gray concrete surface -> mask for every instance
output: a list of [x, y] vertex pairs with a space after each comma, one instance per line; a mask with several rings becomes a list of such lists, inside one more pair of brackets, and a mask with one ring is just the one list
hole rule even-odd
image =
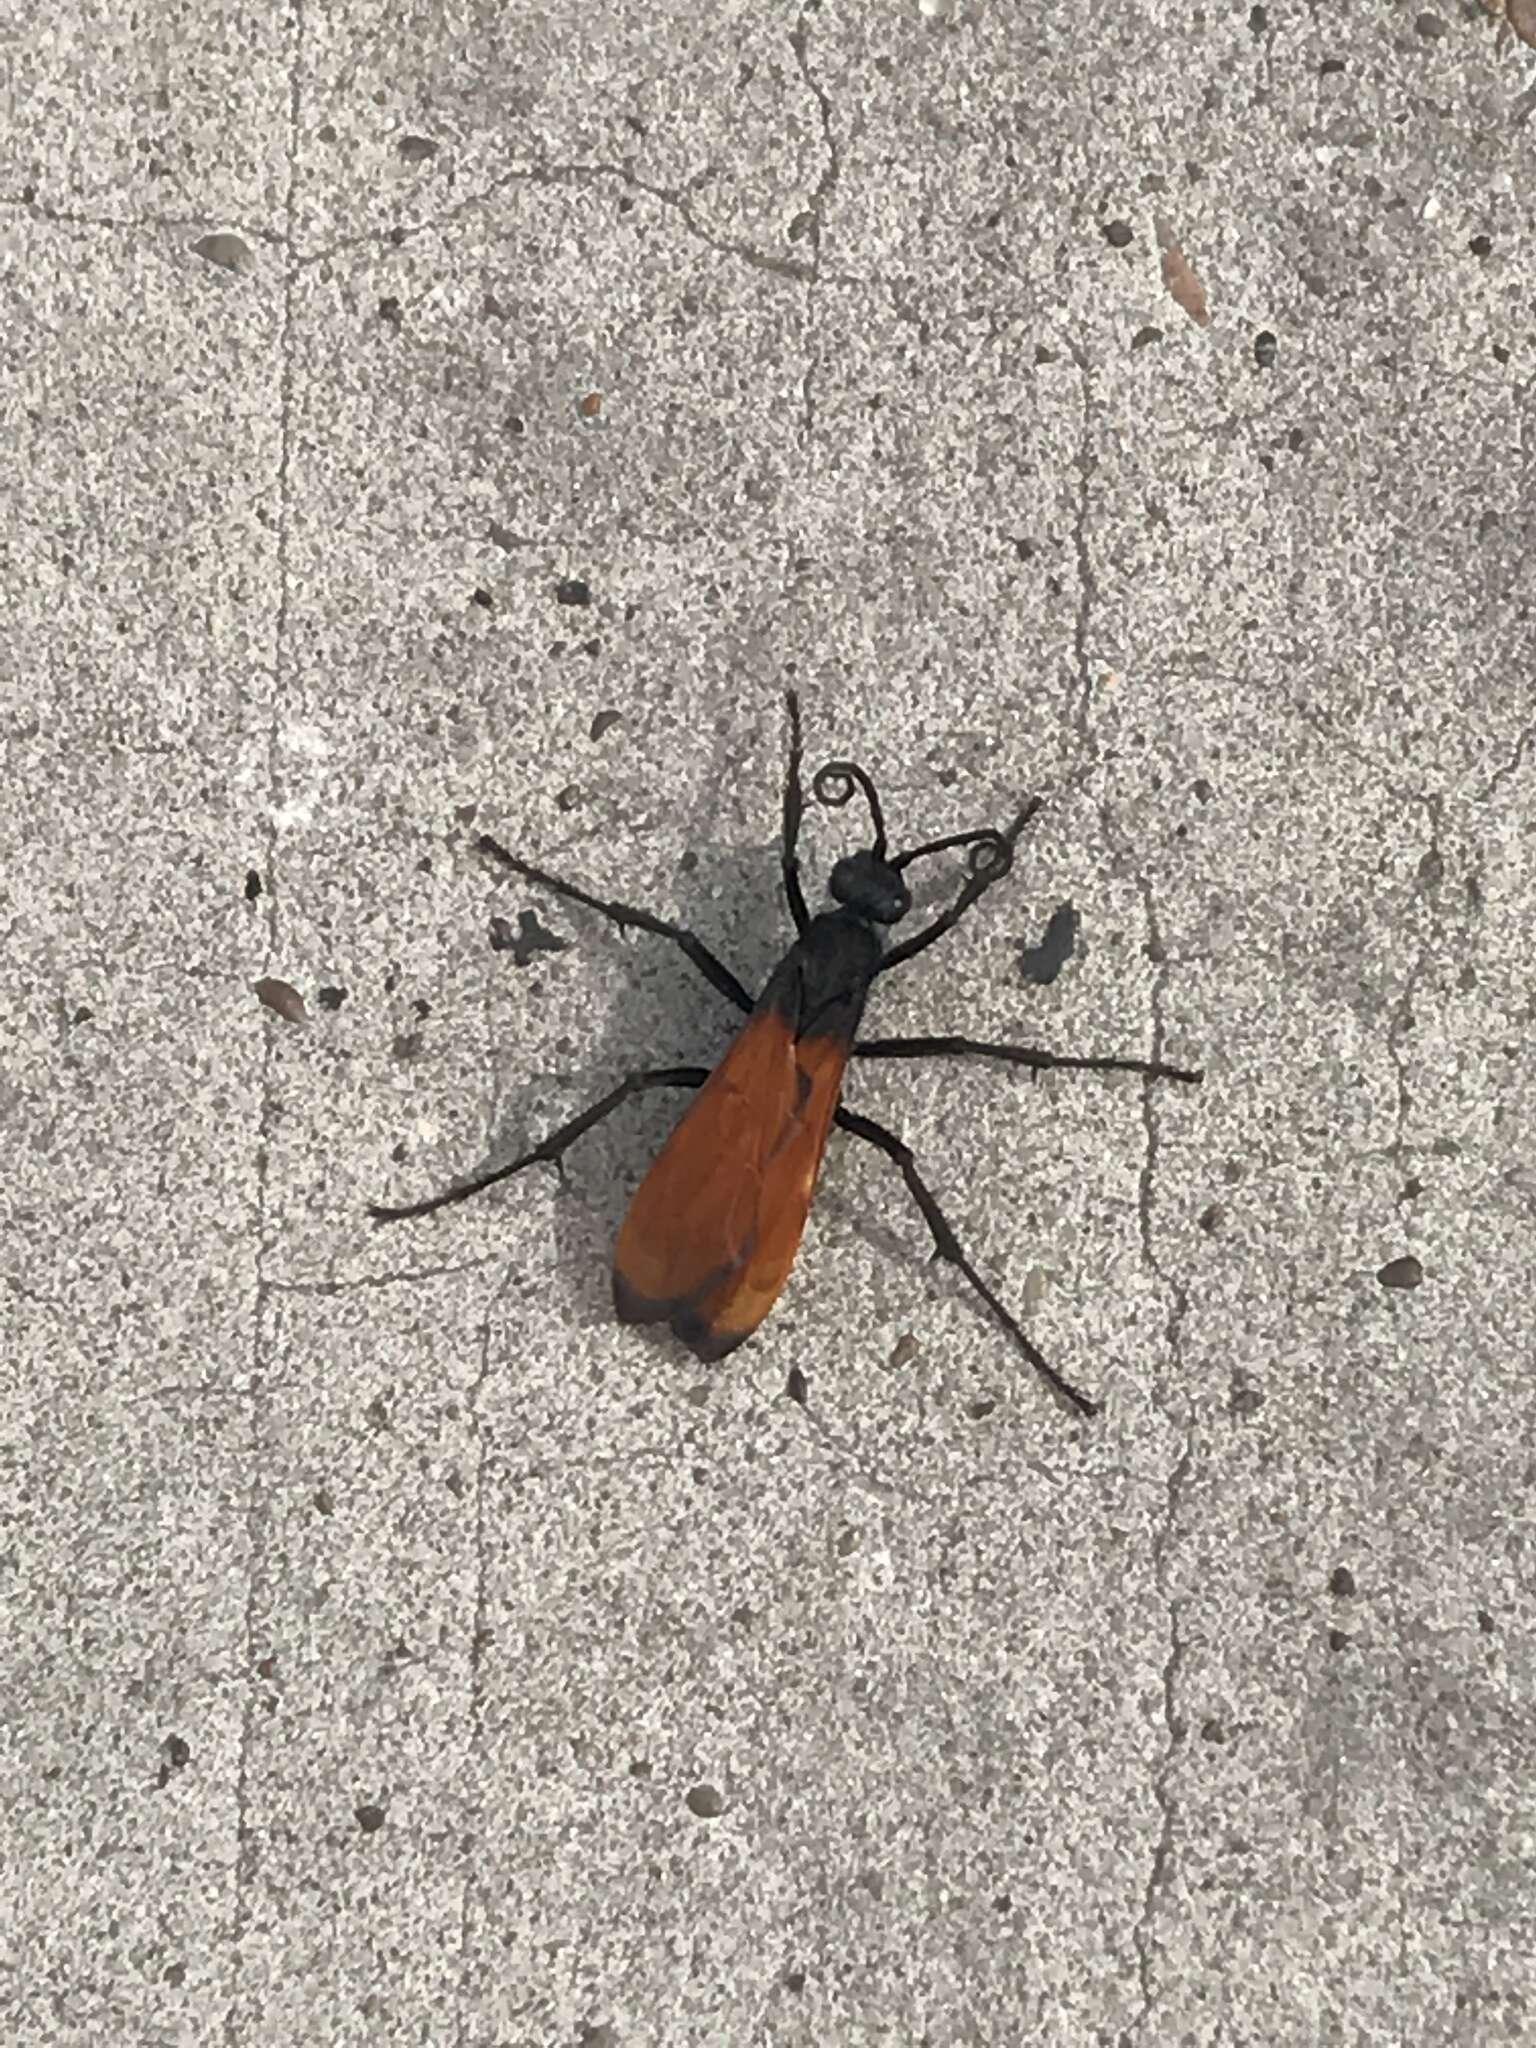
[[[72, 4], [11, 25], [4, 53], [5, 834], [0, 2034], [8, 2044], [667, 2044], [1470, 2044], [1536, 2040], [1532, 1672], [1532, 419], [1536, 52], [1473, 6], [657, 5], [272, 9], [176, 0], [129, 19]], [[631, 1063], [714, 1057], [731, 1017], [670, 952], [486, 873], [468, 842], [484, 826], [588, 883], [687, 919], [756, 980], [785, 940], [772, 859], [787, 680], [805, 693], [812, 760], [852, 752], [877, 772], [900, 839], [1003, 819], [1021, 791], [1048, 799], [1014, 875], [971, 926], [882, 989], [873, 1022], [1204, 1062], [1205, 1088], [922, 1068], [858, 1075], [853, 1097], [909, 1134], [968, 1244], [1060, 1366], [1106, 1399], [1098, 1425], [1067, 1421], [940, 1269], [888, 1166], [838, 1142], [793, 1288], [757, 1343], [717, 1370], [611, 1323], [604, 1264], [624, 1199], [672, 1112], [638, 1103], [552, 1178], [380, 1235], [362, 1204], [424, 1192], [557, 1122]], [[1021, 979], [1017, 952], [1070, 900], [1081, 946], [1048, 988]], [[1203, 281], [1209, 326], [1180, 309], [1160, 271], [1160, 230]], [[490, 943], [531, 909], [562, 946], [526, 960]], [[825, 812], [809, 828], [822, 871], [849, 828]], [[307, 1022], [262, 1006], [264, 977], [299, 991]]]

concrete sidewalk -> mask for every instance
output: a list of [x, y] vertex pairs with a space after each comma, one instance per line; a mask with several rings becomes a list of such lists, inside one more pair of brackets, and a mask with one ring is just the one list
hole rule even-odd
[[[0, 2037], [17, 2048], [465, 2043], [465, 2048], [1482, 2043], [1536, 2040], [1532, 1633], [1533, 933], [1536, 51], [1474, 6], [693, 5], [271, 10], [184, 0], [135, 21], [68, 5], [7, 45], [3, 172], [5, 551], [0, 1434]], [[809, 756], [866, 763], [901, 844], [1046, 807], [977, 918], [880, 989], [868, 1023], [1203, 1065], [1202, 1089], [906, 1063], [855, 1075], [848, 1097], [905, 1134], [975, 1261], [1104, 1418], [1065, 1418], [943, 1267], [890, 1164], [837, 1139], [792, 1288], [755, 1343], [716, 1369], [612, 1322], [605, 1272], [616, 1224], [676, 1105], [639, 1100], [548, 1175], [385, 1233], [362, 1214], [515, 1152], [637, 1066], [716, 1058], [732, 1012], [672, 951], [486, 870], [474, 834], [694, 927], [755, 986], [788, 939], [775, 855], [787, 683], [805, 698]], [[1075, 951], [1046, 986], [1020, 968], [1059, 905], [1077, 912]], [[854, 841], [854, 813], [811, 813], [811, 878]]]

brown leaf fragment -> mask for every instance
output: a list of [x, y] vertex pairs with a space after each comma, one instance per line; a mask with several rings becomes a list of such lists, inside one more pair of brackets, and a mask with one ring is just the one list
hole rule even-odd
[[1162, 276], [1170, 295], [1195, 323], [1203, 327], [1211, 324], [1204, 287], [1183, 252], [1169, 223], [1161, 217], [1156, 217], [1154, 223], [1158, 245], [1162, 252]]
[[293, 986], [280, 979], [265, 977], [254, 984], [254, 991], [264, 1005], [286, 1021], [295, 1024], [307, 1021], [307, 1010], [302, 996]]
[[1536, 0], [1504, 0], [1504, 18], [1506, 23], [1520, 39], [1530, 47], [1536, 50]]

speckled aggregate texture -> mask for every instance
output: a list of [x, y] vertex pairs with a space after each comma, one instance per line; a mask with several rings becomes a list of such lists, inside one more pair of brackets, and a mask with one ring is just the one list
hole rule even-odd
[[[395, 9], [174, 0], [131, 17], [71, 1], [15, 19], [0, 80], [5, 595], [0, 1247], [0, 2036], [13, 2047], [903, 2048], [1498, 2043], [1536, 2040], [1536, 1730], [1532, 1653], [1533, 923], [1536, 49], [1476, 4], [1144, 5], [422, 0]], [[907, 1135], [965, 1244], [1060, 1368], [1106, 1401], [1096, 1424], [1065, 1417], [942, 1266], [888, 1161], [838, 1136], [793, 1286], [757, 1341], [717, 1368], [612, 1322], [605, 1265], [624, 1202], [677, 1107], [644, 1097], [548, 1171], [443, 1215], [376, 1233], [362, 1214], [515, 1152], [637, 1066], [713, 1059], [732, 1013], [674, 952], [487, 869], [480, 829], [594, 889], [687, 921], [756, 985], [787, 939], [774, 855], [789, 682], [804, 695], [810, 762], [851, 753], [878, 776], [898, 843], [1006, 819], [1023, 792], [1046, 798], [1012, 875], [970, 923], [877, 992], [872, 1030], [947, 1031], [1205, 1066], [1202, 1089], [932, 1063], [855, 1073], [849, 1099]], [[1020, 964], [1063, 904], [1077, 945], [1048, 986]], [[813, 874], [850, 843], [853, 814], [810, 814]]]

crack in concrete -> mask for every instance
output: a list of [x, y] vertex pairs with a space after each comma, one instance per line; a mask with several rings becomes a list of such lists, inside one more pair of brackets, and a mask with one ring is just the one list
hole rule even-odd
[[1536, 724], [1522, 730], [1510, 759], [1494, 772], [1482, 793], [1482, 800], [1486, 802], [1492, 799], [1498, 789], [1519, 771], [1527, 754], [1536, 738]]
[[[1444, 922], [1437, 908], [1429, 909], [1430, 935], [1420, 943], [1403, 989], [1391, 1011], [1386, 1034], [1386, 1052], [1395, 1074], [1394, 1135], [1384, 1155], [1398, 1166], [1408, 1152], [1407, 1127], [1415, 1105], [1403, 1045], [1415, 1022], [1412, 1003], [1437, 951], [1444, 956], [1447, 944]], [[1442, 793], [1416, 788], [1397, 781], [1389, 769], [1350, 734], [1332, 723], [1325, 713], [1288, 689], [1281, 691], [1286, 703], [1302, 722], [1369, 772], [1373, 782], [1399, 805], [1424, 809], [1430, 819], [1430, 834], [1424, 857], [1433, 856], [1444, 872], [1442, 837], [1445, 825], [1446, 798]], [[1486, 802], [1504, 780], [1519, 770], [1529, 743], [1536, 739], [1535, 725], [1522, 733], [1510, 758], [1492, 777], [1477, 800]], [[1483, 865], [1481, 861], [1467, 873], [1467, 883], [1480, 886]], [[1288, 1314], [1295, 1304], [1288, 1300]]]
[[[487, 1628], [489, 1565], [487, 1551], [487, 1481], [492, 1455], [492, 1434], [479, 1406], [491, 1370], [491, 1332], [496, 1313], [512, 1283], [513, 1273], [510, 1264], [486, 1305], [478, 1329], [478, 1362], [476, 1374], [466, 1395], [465, 1410], [477, 1442], [474, 1488], [474, 1587], [469, 1663], [467, 1760], [471, 1767], [470, 1784], [476, 1784], [473, 1767], [482, 1750], [484, 1735], [483, 1655], [488, 1639]], [[471, 1995], [470, 1961], [476, 1865], [473, 1830], [468, 1830], [470, 1841], [462, 1883], [459, 1919], [459, 1970], [460, 2010], [457, 2038], [463, 2045], [478, 2022], [479, 2007]], [[474, 1809], [476, 1829], [482, 1819], [478, 1806]]]
[[[1436, 911], [1431, 905], [1427, 911], [1431, 934], [1420, 942], [1402, 991], [1391, 1012], [1386, 1037], [1386, 1050], [1395, 1074], [1396, 1094], [1394, 1136], [1386, 1154], [1399, 1168], [1408, 1150], [1407, 1127], [1415, 1102], [1409, 1083], [1409, 1063], [1402, 1048], [1416, 1021], [1413, 1002], [1435, 951], [1444, 951], [1444, 937]], [[1430, 842], [1423, 859], [1433, 858], [1443, 873], [1440, 839], [1443, 823], [1443, 801], [1435, 796], [1419, 799], [1429, 811], [1431, 822]]]
[[810, 216], [809, 238], [812, 250], [811, 281], [820, 276], [821, 247], [825, 206], [840, 179], [841, 163], [833, 130], [831, 102], [813, 74], [809, 62], [808, 6], [803, 5], [794, 27], [790, 33], [790, 42], [803, 81], [817, 102], [826, 157], [826, 162], [807, 209]]
[[139, 236], [163, 227], [168, 231], [196, 227], [205, 233], [229, 228], [247, 242], [262, 242], [266, 248], [289, 248], [289, 238], [275, 227], [249, 227], [242, 220], [234, 229], [224, 213], [146, 213], [137, 218], [117, 213], [73, 213], [64, 207], [52, 207], [43, 199], [26, 199], [0, 199], [0, 213], [23, 213], [36, 221], [45, 221], [54, 227], [96, 227], [126, 236]]
[[616, 182], [675, 212], [690, 234], [706, 246], [762, 272], [797, 282], [809, 281], [814, 267], [794, 258], [773, 256], [731, 238], [713, 234], [700, 223], [683, 189], [656, 185], [640, 177], [630, 164], [537, 163], [516, 165], [473, 194], [425, 220], [345, 237], [293, 259], [294, 268], [305, 269], [358, 246], [401, 246], [405, 241], [441, 230], [494, 202], [501, 193], [522, 182], [549, 188]]
[[563, 1481], [575, 1476], [614, 1473], [626, 1478], [643, 1478], [650, 1473], [675, 1474], [685, 1459], [717, 1475], [720, 1461], [709, 1458], [700, 1446], [696, 1434], [683, 1427], [665, 1444], [640, 1445], [623, 1451], [558, 1459], [546, 1457], [516, 1468], [488, 1452], [486, 1463], [487, 1472], [498, 1468], [510, 1492], [551, 1480]]
[[[582, 550], [592, 544], [593, 530], [590, 526], [577, 530], [553, 529], [541, 534], [513, 533], [501, 528], [493, 535], [488, 532], [489, 520], [479, 518], [443, 526], [385, 519], [376, 520], [373, 530], [389, 540], [409, 544], [452, 544], [478, 549], [490, 546], [507, 553], [527, 550], [554, 556]], [[614, 517], [611, 531], [622, 539], [669, 549], [695, 548], [708, 539], [705, 526], [679, 526], [674, 529], [647, 528], [634, 524], [621, 512]], [[158, 751], [174, 752], [173, 747]]]
[[390, 1269], [381, 1273], [322, 1280], [268, 1280], [265, 1285], [270, 1293], [291, 1296], [330, 1297], [385, 1288], [390, 1286], [476, 1272], [506, 1263], [505, 1252], [459, 1263], [442, 1263], [421, 1268]]
[[[234, 1793], [236, 1849], [233, 1872], [234, 1896], [230, 1923], [228, 1999], [222, 2033], [229, 2048], [240, 2039], [238, 2012], [243, 1942], [251, 1921], [250, 1894], [257, 1867], [256, 1839], [249, 1815], [255, 1734], [258, 1560], [265, 1555], [266, 1511], [261, 1481], [253, 1476], [245, 1511], [246, 1579], [240, 1631], [243, 1664], [240, 1672], [241, 1710]], [[259, 1277], [261, 1236], [267, 1201], [266, 1113], [272, 1099], [268, 1078], [271, 1064], [270, 1035], [263, 1075], [263, 1132], [258, 1154], [258, 1279], [253, 1314], [249, 1462], [253, 1475], [262, 1472], [260, 1430], [263, 1396], [264, 1328], [269, 1298], [265, 1282]]]
[[[1165, 1512], [1151, 1548], [1153, 1576], [1168, 1614], [1169, 1647], [1161, 1675], [1165, 1747], [1152, 1769], [1151, 1792], [1160, 1818], [1140, 1911], [1133, 1933], [1142, 2005], [1133, 2029], [1138, 2038], [1148, 2032], [1156, 2002], [1154, 1925], [1173, 1862], [1179, 1809], [1172, 1782], [1183, 1745], [1183, 1724], [1177, 1706], [1184, 1651], [1179, 1606], [1171, 1582], [1169, 1555], [1178, 1527], [1182, 1492], [1195, 1455], [1193, 1425], [1184, 1428], [1180, 1450], [1167, 1478]], [[1076, 779], [1083, 782], [1104, 756], [1091, 716], [1093, 683], [1092, 626], [1100, 592], [1092, 557], [1092, 491], [1099, 464], [1093, 441], [1094, 401], [1091, 366], [1080, 344], [1068, 342], [1082, 387], [1082, 428], [1074, 463], [1080, 486], [1072, 526], [1079, 587], [1073, 634], [1075, 694], [1069, 702], [1069, 720], [1090, 766]], [[1142, 1087], [1143, 1161], [1138, 1180], [1138, 1227], [1142, 1262], [1169, 1301], [1153, 1403], [1170, 1422], [1169, 1387], [1172, 1374], [1181, 1371], [1189, 1291], [1161, 1265], [1155, 1242], [1154, 1213], [1161, 1140], [1154, 1080], [1147, 1076]], [[1156, 969], [1149, 997], [1152, 1061], [1163, 1059], [1166, 1035], [1165, 999], [1171, 968], [1150, 875], [1143, 869], [1136, 874], [1146, 930], [1146, 950]], [[1101, 834], [1116, 857], [1127, 861], [1134, 851], [1122, 835], [1110, 804], [1101, 798], [1096, 806]]]
[[215, 1381], [167, 1383], [126, 1396], [126, 1404], [130, 1409], [146, 1407], [153, 1403], [165, 1405], [175, 1402], [207, 1402], [233, 1405], [249, 1397], [249, 1389]]
[[1396, 781], [1389, 768], [1351, 735], [1329, 721], [1326, 714], [1289, 690], [1281, 689], [1285, 700], [1301, 719], [1332, 744], [1341, 749], [1369, 771], [1396, 800], [1405, 804], [1428, 804], [1438, 801], [1434, 792], [1414, 788]]
[[[1144, 1265], [1170, 1293], [1177, 1307], [1181, 1290], [1160, 1265], [1153, 1241], [1153, 1204], [1160, 1140], [1152, 1077], [1144, 1077], [1142, 1089], [1142, 1115], [1145, 1139], [1144, 1160], [1138, 1183], [1138, 1224]], [[1148, 1001], [1152, 1026], [1149, 1059], [1160, 1063], [1164, 1058], [1166, 1033], [1163, 1002], [1171, 967], [1163, 940], [1151, 879], [1144, 871], [1136, 876], [1147, 934], [1146, 949], [1156, 968]]]
[[[1167, 1481], [1165, 1515], [1152, 1547], [1153, 1574], [1169, 1616], [1169, 1652], [1164, 1664], [1162, 1694], [1166, 1744], [1152, 1775], [1152, 1791], [1162, 1820], [1134, 1936], [1143, 2005], [1135, 2027], [1139, 2036], [1150, 2024], [1156, 1998], [1153, 1927], [1172, 1864], [1177, 1822], [1177, 1799], [1173, 1789], [1175, 1766], [1183, 1745], [1183, 1724], [1178, 1711], [1178, 1682], [1184, 1651], [1180, 1630], [1181, 1608], [1171, 1586], [1168, 1558], [1178, 1528], [1181, 1496], [1194, 1456], [1194, 1430], [1189, 1426]], [[1143, 1081], [1142, 1102], [1145, 1148], [1138, 1184], [1138, 1217], [1143, 1263], [1166, 1292], [1169, 1303], [1153, 1402], [1165, 1416], [1169, 1415], [1168, 1385], [1174, 1374], [1182, 1375], [1184, 1324], [1190, 1302], [1187, 1288], [1161, 1264], [1154, 1239], [1154, 1204], [1161, 1135], [1156, 1106], [1156, 1083], [1149, 1077]], [[1147, 950], [1157, 966], [1150, 996], [1153, 1060], [1163, 1059], [1166, 1039], [1165, 998], [1171, 967], [1161, 930], [1151, 878], [1143, 872], [1136, 877], [1147, 929]]]
[[[1089, 528], [1092, 484], [1099, 463], [1093, 445], [1093, 396], [1090, 365], [1084, 351], [1076, 343], [1070, 344], [1073, 361], [1079, 369], [1082, 392], [1082, 429], [1074, 463], [1080, 487], [1073, 523], [1073, 538], [1078, 580], [1078, 599], [1074, 617], [1073, 649], [1078, 691], [1077, 701], [1071, 708], [1071, 720], [1080, 742], [1097, 762], [1100, 748], [1090, 717], [1092, 682], [1089, 648], [1091, 620], [1100, 595], [1091, 556]], [[1099, 805], [1101, 826], [1108, 822], [1107, 805]]]
[[123, 233], [198, 230], [205, 233], [226, 229], [248, 241], [279, 249], [289, 247], [288, 238], [282, 231], [246, 225], [243, 221], [232, 229], [226, 216], [203, 213], [181, 214], [150, 214], [137, 218], [69, 211], [38, 199], [0, 199], [0, 210], [21, 214], [53, 224]]
[[1178, 1711], [1178, 1686], [1185, 1648], [1180, 1629], [1180, 1605], [1172, 1598], [1167, 1569], [1167, 1554], [1177, 1523], [1180, 1494], [1193, 1457], [1193, 1436], [1187, 1439], [1169, 1478], [1167, 1515], [1153, 1546], [1154, 1573], [1169, 1607], [1170, 1644], [1162, 1675], [1162, 1709], [1167, 1740], [1162, 1760], [1152, 1774], [1152, 1790], [1160, 1815], [1160, 1826], [1150, 1865], [1141, 1908], [1132, 1936], [1136, 1951], [1141, 2007], [1133, 2029], [1139, 2037], [1149, 2027], [1157, 1996], [1153, 1929], [1172, 1868], [1178, 1816], [1178, 1802], [1172, 1787], [1174, 1762], [1182, 1747], [1183, 1723]]
[[[246, 1582], [242, 1621], [242, 1706], [235, 1781], [236, 1841], [230, 1933], [228, 1995], [222, 2035], [230, 2048], [238, 2041], [243, 1942], [251, 1920], [250, 1894], [256, 1875], [257, 1852], [250, 1811], [256, 1716], [258, 1582], [266, 1548], [266, 1512], [261, 1444], [265, 1387], [266, 1327], [274, 1290], [266, 1272], [266, 1242], [270, 1200], [270, 1147], [278, 1107], [272, 1079], [276, 1033], [266, 1030], [264, 1040], [256, 1167], [256, 1281], [252, 1320], [250, 1398], [250, 1485], [245, 1514]], [[279, 890], [272, 885], [277, 865], [277, 811], [280, 799], [280, 699], [290, 620], [291, 568], [294, 272], [290, 263], [285, 273], [279, 341], [279, 416], [277, 560], [278, 591], [273, 633], [272, 696], [267, 725], [267, 805], [261, 828], [266, 885], [263, 891], [269, 960], [279, 957]], [[305, 34], [304, 0], [294, 0], [292, 53], [289, 83], [285, 232], [291, 249], [297, 206], [301, 125], [301, 79]]]
[[841, 1478], [851, 1480], [855, 1487], [873, 1499], [933, 1510], [945, 1507], [950, 1503], [939, 1496], [926, 1493], [899, 1480], [887, 1480], [865, 1463], [862, 1448], [857, 1442], [834, 1430], [820, 1414], [807, 1405], [799, 1405], [804, 1424], [833, 1456], [835, 1473]]
[[803, 5], [790, 35], [790, 43], [802, 80], [817, 102], [826, 160], [808, 206], [811, 261], [807, 278], [807, 363], [801, 382], [802, 439], [808, 458], [813, 450], [816, 424], [814, 333], [814, 290], [822, 275], [822, 247], [825, 207], [840, 178], [841, 164], [833, 128], [831, 102], [811, 70], [809, 59], [809, 5]]

